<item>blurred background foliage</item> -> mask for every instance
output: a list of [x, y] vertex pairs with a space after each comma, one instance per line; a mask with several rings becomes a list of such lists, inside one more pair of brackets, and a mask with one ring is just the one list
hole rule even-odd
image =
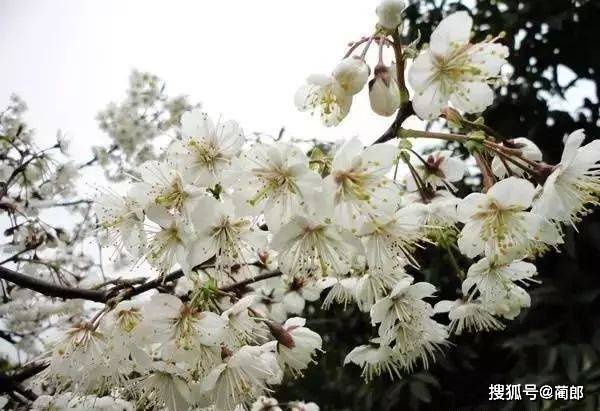
[[[344, 357], [353, 347], [365, 343], [374, 333], [365, 314], [352, 307], [346, 310], [337, 306], [328, 311], [321, 310], [318, 302], [310, 306], [309, 326], [323, 336], [326, 353], [306, 373], [306, 378], [291, 382], [278, 393], [281, 400], [300, 398], [316, 401], [325, 410], [489, 410], [600, 410], [600, 213], [596, 212], [583, 220], [576, 230], [566, 227], [566, 242], [559, 251], [550, 253], [538, 261], [539, 278], [543, 284], [531, 286], [532, 305], [500, 332], [452, 337], [453, 343], [429, 370], [419, 370], [399, 381], [393, 381], [384, 375], [365, 385], [360, 377], [360, 369], [352, 365], [342, 367]], [[407, 41], [415, 40], [419, 31], [423, 39], [428, 39], [434, 26], [451, 11], [466, 9], [472, 14], [475, 24], [475, 40], [483, 40], [487, 33], [507, 32], [503, 41], [511, 50], [509, 59], [514, 71], [511, 81], [484, 115], [486, 123], [506, 137], [529, 137], [543, 150], [545, 162], [558, 163], [561, 154], [563, 137], [576, 129], [585, 128], [589, 139], [600, 137], [600, 110], [597, 87], [600, 83], [600, 0], [473, 0], [468, 8], [456, 1], [422, 0], [412, 2], [406, 11], [408, 28]], [[489, 384], [519, 384], [584, 385], [585, 400], [576, 402], [550, 401], [489, 402]], [[423, 251], [419, 257], [426, 269], [415, 274], [418, 280], [427, 280], [439, 286], [441, 298], [454, 299], [460, 286], [451, 263], [444, 254], [432, 248]], [[465, 270], [470, 262], [460, 260]], [[465, 183], [460, 191], [470, 189]]]

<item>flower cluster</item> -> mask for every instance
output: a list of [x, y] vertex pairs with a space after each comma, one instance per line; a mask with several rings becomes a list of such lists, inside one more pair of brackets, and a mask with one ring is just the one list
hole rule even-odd
[[[65, 292], [103, 304], [92, 316], [78, 301], [71, 307], [48, 304], [30, 312], [25, 302], [33, 292], [19, 287], [11, 291], [15, 299], [0, 311], [12, 314], [11, 327], [38, 314], [46, 319], [67, 309], [78, 313], [53, 348], [39, 381], [55, 390], [53, 396], [41, 395], [33, 404], [33, 409], [67, 409], [272, 410], [317, 411], [318, 405], [299, 401], [282, 404], [269, 396], [287, 376], [299, 378], [324, 349], [322, 339], [302, 316], [307, 302], [322, 300], [323, 306], [356, 304], [370, 319], [376, 335], [347, 354], [345, 362], [359, 365], [366, 381], [385, 373], [394, 378], [430, 364], [448, 346], [453, 334], [499, 330], [531, 303], [526, 287], [538, 281], [535, 258], [562, 245], [564, 224], [575, 225], [600, 199], [600, 143], [586, 144], [583, 130], [568, 135], [560, 164], [546, 164], [534, 143], [525, 138], [503, 139], [480, 118], [471, 118], [493, 103], [493, 86], [508, 55], [500, 36], [471, 44], [471, 17], [463, 11], [447, 16], [433, 32], [428, 46], [418, 50], [418, 40], [405, 46], [400, 32], [405, 1], [383, 0], [376, 10], [378, 21], [373, 33], [353, 43], [345, 57], [329, 75], [312, 75], [295, 96], [299, 110], [317, 112], [326, 126], [338, 125], [349, 113], [354, 96], [368, 85], [371, 108], [381, 116], [397, 115], [389, 131], [368, 147], [355, 137], [336, 144], [307, 147], [282, 138], [270, 142], [250, 139], [236, 121], [215, 120], [181, 100], [167, 101], [156, 77], [134, 72], [127, 102], [100, 114], [101, 127], [107, 131], [131, 181], [124, 194], [102, 189], [94, 205], [101, 237], [114, 253], [147, 263], [156, 271], [153, 280], [109, 280], [83, 290], [68, 288]], [[53, 189], [33, 199], [44, 199], [69, 190], [78, 168], [67, 162], [49, 168], [43, 151], [28, 158], [17, 146], [14, 162], [3, 166], [0, 205], [15, 216], [30, 205], [20, 197], [24, 187], [39, 190], [50, 177]], [[448, 253], [459, 292], [452, 300], [436, 301], [436, 286], [420, 279], [423, 262], [418, 250], [436, 246]], [[22, 254], [70, 236], [29, 217], [11, 228], [16, 263]], [[418, 137], [456, 142], [465, 146], [470, 158], [462, 158], [445, 149], [419, 153], [409, 139]], [[414, 113], [424, 120], [445, 119], [453, 133], [405, 129], [402, 122]], [[29, 136], [14, 120], [23, 108], [16, 102], [2, 125], [8, 146]], [[472, 163], [480, 169], [483, 189], [461, 198], [456, 195]], [[370, 46], [378, 45], [378, 61], [372, 72], [366, 59]], [[162, 134], [168, 141], [164, 151], [155, 153], [155, 138]], [[384, 62], [384, 51], [391, 46], [396, 60]], [[56, 259], [74, 264], [74, 257], [56, 252]], [[108, 161], [107, 153], [97, 154], [91, 163]], [[4, 277], [24, 279], [1, 266]], [[38, 270], [32, 276], [50, 283]], [[90, 231], [84, 220], [80, 231]], [[39, 259], [32, 254], [28, 266]], [[82, 270], [94, 264], [83, 262]]]
[[111, 103], [96, 116], [100, 129], [110, 136], [111, 143], [108, 147], [102, 146], [94, 146], [95, 159], [105, 168], [107, 177], [114, 180], [123, 180], [132, 165], [138, 165], [148, 160], [155, 159], [160, 155], [156, 149], [157, 141], [166, 134], [176, 132], [183, 112], [197, 106], [190, 104], [186, 96], [169, 97], [165, 91], [165, 84], [155, 75], [134, 70], [130, 75], [128, 88], [125, 99], [119, 103]]

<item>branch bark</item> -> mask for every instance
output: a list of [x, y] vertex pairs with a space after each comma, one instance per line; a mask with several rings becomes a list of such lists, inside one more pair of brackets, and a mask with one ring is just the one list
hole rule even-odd
[[84, 299], [97, 302], [105, 302], [107, 293], [103, 291], [78, 288], [74, 287], [61, 286], [53, 283], [35, 278], [12, 270], [5, 267], [0, 266], [0, 278], [23, 287], [27, 288], [51, 297], [57, 297], [65, 299]]
[[397, 113], [397, 115], [391, 126], [376, 140], [372, 143], [373, 145], [378, 144], [384, 143], [393, 139], [398, 136], [398, 132], [401, 127], [406, 119], [415, 114], [411, 102], [407, 101], [402, 103]]
[[[155, 279], [147, 281], [140, 285], [136, 286], [131, 286], [126, 289], [127, 285], [121, 284], [108, 290], [87, 289], [72, 287], [62, 286], [19, 273], [5, 267], [0, 266], [0, 278], [23, 287], [36, 291], [47, 296], [68, 299], [82, 299], [102, 303], [106, 303], [113, 298], [118, 297], [122, 300], [128, 299], [158, 287], [168, 282], [174, 281], [182, 277], [184, 274], [182, 270], [177, 270], [163, 277], [159, 277]], [[281, 271], [273, 271], [223, 287], [219, 290], [226, 292], [241, 288], [258, 281], [282, 275]], [[212, 260], [208, 261], [193, 268], [194, 270], [199, 269]]]
[[241, 281], [228, 286], [221, 287], [219, 291], [227, 292], [242, 288], [252, 283], [282, 275], [282, 272], [277, 270], [278, 271], [272, 271]]

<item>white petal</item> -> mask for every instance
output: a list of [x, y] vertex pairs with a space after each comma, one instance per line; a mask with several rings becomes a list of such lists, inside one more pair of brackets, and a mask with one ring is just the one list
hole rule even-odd
[[457, 83], [456, 88], [450, 97], [452, 104], [458, 109], [468, 113], [478, 113], [482, 112], [493, 103], [494, 97], [494, 93], [488, 84], [481, 82], [465, 82]]
[[561, 165], [564, 167], [568, 167], [576, 157], [577, 151], [585, 139], [585, 133], [582, 129], [576, 131], [572, 133], [567, 137], [561, 159]]
[[513, 208], [526, 209], [530, 207], [535, 193], [535, 188], [532, 183], [526, 180], [514, 177], [509, 177], [508, 179], [502, 180], [491, 187], [487, 194], [498, 204], [504, 208]]
[[441, 22], [431, 35], [430, 42], [430, 48], [437, 56], [444, 57], [451, 53], [457, 48], [461, 47], [468, 43], [470, 38], [473, 21], [467, 12], [463, 11], [459, 11], [448, 16]]
[[457, 210], [458, 218], [460, 221], [465, 223], [476, 214], [482, 211], [487, 209], [489, 200], [485, 194], [479, 193], [471, 193], [461, 201], [458, 205]]
[[438, 117], [441, 113], [442, 109], [448, 105], [449, 96], [443, 92], [440, 82], [431, 82], [422, 92], [415, 92], [413, 99], [413, 106], [414, 110], [418, 116], [425, 120], [430, 120]]

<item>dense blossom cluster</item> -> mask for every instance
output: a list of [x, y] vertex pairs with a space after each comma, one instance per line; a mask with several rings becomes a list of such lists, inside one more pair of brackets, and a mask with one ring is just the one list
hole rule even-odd
[[[584, 146], [585, 133], [577, 131], [567, 137], [560, 164], [544, 164], [540, 150], [526, 138], [498, 140], [481, 119], [469, 121], [467, 113], [480, 113], [493, 102], [493, 88], [508, 54], [498, 37], [471, 43], [471, 19], [465, 11], [450, 15], [433, 31], [427, 47], [419, 51], [415, 43], [403, 47], [400, 33], [404, 1], [384, 0], [377, 8], [378, 23], [373, 33], [352, 44], [349, 52], [330, 75], [311, 75], [295, 96], [297, 108], [318, 113], [325, 126], [337, 125], [349, 114], [353, 98], [368, 86], [371, 109], [381, 116], [397, 115], [393, 136], [366, 147], [357, 137], [329, 146], [307, 148], [281, 139], [270, 142], [251, 140], [235, 121], [217, 121], [182, 100], [170, 101], [168, 120], [140, 118], [138, 106], [165, 101], [154, 77], [135, 73], [127, 102], [100, 114], [102, 127], [110, 133], [123, 158], [134, 157], [129, 189], [123, 194], [104, 189], [94, 203], [102, 238], [116, 253], [149, 263], [157, 273], [154, 281], [119, 283], [92, 301], [105, 303], [88, 319], [82, 303], [31, 305], [39, 311], [19, 312], [33, 291], [15, 287], [11, 302], [0, 307], [9, 317], [5, 326], [14, 331], [24, 317], [43, 311], [46, 317], [67, 311], [80, 313], [46, 357], [47, 367], [37, 379], [55, 391], [35, 398], [33, 409], [128, 409], [293, 411], [318, 411], [318, 405], [299, 401], [282, 404], [270, 396], [286, 376], [300, 377], [326, 346], [302, 316], [306, 302], [322, 300], [324, 306], [356, 304], [374, 326], [374, 338], [348, 352], [345, 362], [359, 365], [367, 382], [383, 373], [398, 378], [420, 366], [426, 367], [448, 346], [452, 334], [498, 330], [531, 304], [526, 285], [536, 281], [535, 257], [561, 247], [563, 224], [574, 225], [598, 203], [600, 147], [596, 140]], [[416, 279], [422, 264], [416, 251], [434, 245], [471, 262], [466, 274], [455, 269], [463, 288], [454, 301], [436, 301], [436, 286]], [[463, 143], [481, 169], [483, 190], [457, 198], [455, 185], [463, 180], [469, 164], [446, 149], [421, 154], [412, 148], [410, 137], [434, 138]], [[459, 134], [402, 129], [402, 121], [414, 112], [424, 120], [444, 117]], [[138, 144], [142, 136], [150, 140], [176, 125], [178, 130], [163, 154], [152, 155]], [[78, 168], [65, 163], [54, 170], [55, 190], [65, 191]], [[40, 222], [14, 228], [15, 252], [37, 240], [29, 227]], [[368, 49], [375, 44], [378, 48], [378, 60], [372, 71], [367, 61]], [[3, 117], [3, 132], [28, 136]], [[22, 175], [21, 188], [45, 175], [41, 165], [37, 176]], [[10, 163], [1, 170], [4, 181], [14, 185], [11, 168]], [[16, 204], [4, 189], [1, 206], [17, 208]], [[384, 63], [384, 50], [391, 46], [396, 61]], [[132, 298], [152, 289], [151, 296]]]
[[185, 96], [170, 97], [166, 94], [165, 85], [157, 76], [146, 72], [133, 71], [130, 76], [126, 97], [121, 103], [111, 103], [96, 116], [100, 129], [106, 132], [111, 141], [108, 146], [98, 145], [92, 148], [96, 160], [104, 167], [106, 176], [110, 179], [119, 181], [124, 179], [126, 174], [131, 172], [131, 166], [149, 160], [158, 158], [162, 153], [158, 149], [161, 138], [166, 135], [172, 138], [178, 135], [178, 127], [182, 113], [197, 106], [192, 105]]

